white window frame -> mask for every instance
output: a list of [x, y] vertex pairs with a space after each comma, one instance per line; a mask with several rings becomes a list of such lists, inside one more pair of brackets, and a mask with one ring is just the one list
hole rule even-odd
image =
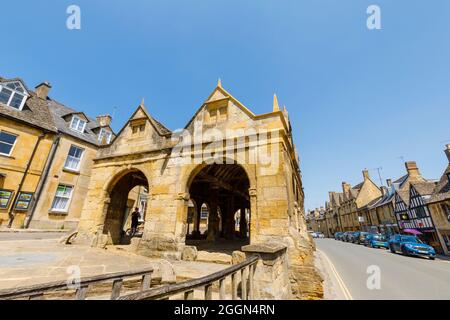
[[[77, 172], [80, 170], [81, 164], [82, 161], [85, 153], [85, 149], [80, 147], [76, 145], [71, 145], [67, 154], [67, 156], [64, 165], [64, 169]], [[70, 156], [70, 150], [73, 146], [74, 147], [81, 150], [82, 152], [80, 157], [79, 160], [77, 168], [71, 168], [67, 166], [67, 162]]]
[[[7, 131], [1, 130], [0, 131], [0, 132], [4, 132], [5, 133], [16, 137], [15, 142], [14, 140], [14, 144], [12, 144], [11, 149], [9, 153], [9, 154], [4, 153], [0, 152], [0, 155], [7, 156], [11, 156], [12, 153], [17, 142], [19, 136], [18, 135]], [[1, 143], [7, 144], [9, 143], [3, 142]]]
[[108, 130], [104, 129], [106, 128], [101, 128], [99, 133], [98, 140], [100, 142], [102, 142], [103, 138], [102, 135], [103, 133], [107, 135], [106, 143], [109, 144], [111, 142], [112, 138], [112, 132]]
[[[84, 133], [87, 122], [87, 121], [75, 115], [73, 115], [71, 120], [70, 127], [71, 130], [81, 133]], [[81, 131], [77, 129], [80, 121], [83, 121], [84, 123], [83, 127]], [[73, 128], [73, 124], [75, 120], [79, 120], [78, 121], [76, 128]]]
[[[8, 81], [10, 82], [5, 82], [1, 84], [0, 85], [0, 94], [3, 89], [4, 88], [8, 90], [12, 91], [12, 93], [6, 105], [12, 109], [22, 111], [22, 110], [29, 95], [25, 88], [24, 87], [20, 82], [21, 81]], [[16, 93], [24, 96], [20, 105], [19, 108], [16, 108], [10, 105], [14, 96]], [[6, 86], [9, 83], [13, 83], [15, 82], [19, 82], [22, 87], [24, 91], [23, 93], [15, 90]]]
[[[58, 183], [56, 190], [54, 194], [53, 200], [51, 206], [51, 212], [66, 213], [70, 210], [69, 209], [73, 195], [74, 191], [74, 187], [73, 185], [65, 184], [60, 183], [59, 185]], [[60, 186], [69, 187], [72, 189], [69, 197], [67, 201], [66, 207], [63, 209], [57, 209], [53, 207], [54, 205], [55, 200], [57, 196], [58, 189]]]

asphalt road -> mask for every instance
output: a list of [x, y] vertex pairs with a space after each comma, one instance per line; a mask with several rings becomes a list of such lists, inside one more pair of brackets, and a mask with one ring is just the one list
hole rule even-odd
[[349, 293], [353, 299], [366, 299], [370, 300], [381, 299], [395, 300], [400, 299], [450, 299], [450, 260], [443, 260], [437, 259], [433, 261], [424, 258], [410, 257], [392, 253], [388, 250], [367, 248], [363, 246], [329, 239], [315, 239], [317, 248], [329, 258]]

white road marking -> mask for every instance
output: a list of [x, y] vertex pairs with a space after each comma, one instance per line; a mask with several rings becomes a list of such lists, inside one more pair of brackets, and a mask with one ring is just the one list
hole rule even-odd
[[341, 289], [344, 295], [346, 300], [353, 300], [353, 298], [350, 293], [348, 289], [343, 280], [338, 273], [333, 264], [326, 254], [322, 251], [318, 249], [317, 250], [325, 259], [329, 265], [331, 271], [336, 278]]

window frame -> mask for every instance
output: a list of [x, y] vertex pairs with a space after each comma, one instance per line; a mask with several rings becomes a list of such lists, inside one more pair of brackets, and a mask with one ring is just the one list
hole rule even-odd
[[[74, 189], [75, 189], [73, 185], [66, 184], [62, 183], [59, 183], [56, 188], [51, 206], [50, 210], [54, 213], [68, 213], [71, 203], [73, 197]], [[66, 206], [64, 209], [58, 209], [54, 208], [54, 204], [57, 196], [58, 188], [62, 186], [65, 187], [69, 187], [71, 188], [71, 192], [69, 197], [68, 198]], [[58, 197], [61, 198], [63, 197]]]
[[[6, 156], [9, 157], [11, 156], [18, 139], [19, 135], [3, 130], [0, 130], [0, 133], [2, 133], [2, 132], [12, 136], [15, 136], [15, 140], [11, 147], [9, 154], [7, 154], [0, 152], [1, 157], [2, 156]], [[2, 141], [0, 141], [0, 143], [7, 144], [9, 145], [10, 144]]]
[[103, 133], [105, 133], [107, 135], [106, 144], [110, 144], [110, 143], [112, 139], [112, 132], [108, 130], [104, 129], [106, 128], [101, 128], [98, 136], [98, 141], [101, 143], [103, 139], [102, 134]]
[[[85, 149], [73, 144], [72, 144], [69, 149], [67, 154], [66, 159], [64, 163], [64, 169], [67, 170], [71, 171], [78, 172], [80, 171], [81, 163], [83, 159], [85, 153]], [[73, 157], [74, 156], [70, 156], [70, 151], [72, 147], [79, 149], [82, 152], [80, 157], [79, 160], [78, 165], [76, 169], [68, 167], [67, 164], [69, 157]]]
[[[73, 115], [71, 120], [69, 128], [74, 131], [78, 132], [82, 134], [84, 134], [85, 129], [87, 124], [87, 120], [85, 120], [80, 117], [76, 115]], [[84, 123], [83, 127], [81, 131], [77, 129], [79, 125], [80, 121], [83, 121]], [[76, 128], [73, 128], [73, 124], [75, 120], [79, 120], [78, 121]]]
[[[7, 103], [3, 103], [7, 106], [14, 109], [15, 110], [22, 111], [26, 101], [29, 97], [29, 95], [27, 91], [20, 81], [9, 81], [7, 82], [0, 83], [0, 93], [2, 92], [4, 88], [12, 92], [12, 93], [9, 98]], [[11, 103], [13, 99], [16, 94], [22, 95], [23, 97], [20, 106], [17, 108], [13, 106], [11, 106]], [[25, 92], [21, 92], [11, 88], [6, 85], [10, 83], [16, 83], [14, 82], [19, 82], [20, 85], [24, 91]]]

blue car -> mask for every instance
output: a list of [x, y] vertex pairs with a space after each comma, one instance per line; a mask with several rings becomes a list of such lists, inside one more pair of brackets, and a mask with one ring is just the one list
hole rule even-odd
[[372, 234], [367, 240], [367, 246], [371, 247], [372, 248], [382, 248], [389, 249], [389, 243], [385, 235], [381, 234]]
[[340, 240], [344, 233], [342, 232], [336, 232], [334, 235], [335, 240]]
[[405, 255], [419, 256], [423, 257], [427, 257], [434, 261], [436, 254], [434, 248], [424, 243], [419, 239], [415, 236], [411, 235], [393, 235], [389, 241], [389, 248], [392, 253], [400, 252]]

